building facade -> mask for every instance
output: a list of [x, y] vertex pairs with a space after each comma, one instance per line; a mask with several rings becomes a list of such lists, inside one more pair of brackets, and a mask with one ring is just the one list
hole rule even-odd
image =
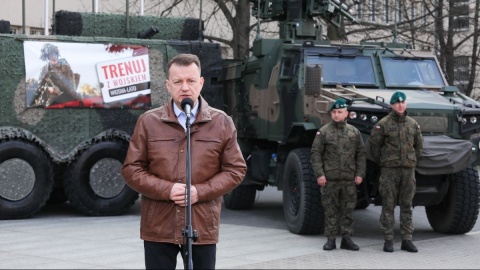
[[[9, 21], [10, 33], [21, 33], [36, 35], [50, 34], [54, 11], [64, 10], [78, 12], [92, 12], [143, 15], [193, 17], [198, 18], [202, 16], [205, 21], [205, 33], [211, 36], [222, 36], [229, 40], [231, 33], [225, 20], [217, 13], [212, 13], [216, 6], [213, 0], [204, 0], [184, 1], [181, 5], [173, 6], [174, 0], [157, 1], [131, 0], [26, 0], [2, 0], [2, 9], [0, 9], [0, 20]], [[441, 57], [438, 37], [434, 32], [436, 11], [439, 0], [434, 1], [416, 0], [368, 0], [358, 1], [354, 4], [344, 0], [342, 2], [350, 3], [351, 12], [358, 20], [360, 24], [345, 27], [349, 42], [357, 42], [361, 40], [376, 41], [389, 41], [396, 40], [409, 43], [416, 47], [429, 47], [436, 52], [437, 56]], [[444, 0], [445, 4], [453, 3], [453, 7], [445, 7], [443, 13], [445, 17], [442, 21], [445, 31], [452, 29], [454, 36], [454, 43], [462, 43], [455, 48], [453, 64], [454, 72], [454, 84], [462, 90], [466, 87], [471, 72], [473, 41], [472, 33], [480, 30], [473, 28], [479, 26], [472, 20], [476, 2], [472, 0]], [[480, 75], [478, 71], [471, 96], [476, 99], [480, 99]], [[276, 23], [271, 23], [261, 28], [270, 30], [261, 35], [272, 37], [272, 33], [276, 33]], [[225, 57], [228, 58], [228, 48], [224, 47]], [[209, 22], [213, 16], [220, 17], [215, 19], [215, 23]], [[251, 41], [256, 34], [252, 30]], [[250, 24], [257, 23], [253, 17]], [[395, 28], [396, 36], [391, 32]], [[130, 6], [126, 10], [126, 2]], [[448, 15], [453, 15], [449, 21]], [[451, 13], [449, 8], [454, 9]]]

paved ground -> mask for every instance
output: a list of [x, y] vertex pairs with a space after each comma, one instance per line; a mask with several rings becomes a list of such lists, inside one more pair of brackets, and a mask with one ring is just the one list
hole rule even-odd
[[[217, 269], [331, 269], [335, 268], [348, 269], [358, 268], [371, 269], [411, 269], [478, 269], [480, 265], [478, 255], [480, 248], [480, 227], [477, 223], [473, 231], [464, 235], [444, 235], [433, 232], [426, 220], [423, 208], [415, 208], [414, 219], [416, 229], [414, 239], [420, 253], [414, 254], [400, 251], [400, 239], [395, 240], [395, 253], [382, 252], [383, 240], [378, 224], [379, 207], [372, 206], [355, 212], [356, 230], [354, 240], [360, 247], [360, 251], [356, 252], [337, 249], [329, 252], [321, 250], [325, 240], [323, 236], [301, 236], [290, 233], [286, 228], [283, 218], [280, 193], [273, 189], [261, 191], [253, 211], [237, 211], [223, 209], [220, 241], [217, 254]], [[0, 221], [0, 268], [5, 269], [144, 269], [142, 242], [139, 238], [139, 204], [137, 204], [125, 215], [113, 217], [87, 217], [79, 215], [68, 204], [49, 206], [31, 219]], [[177, 269], [183, 268], [180, 261]]]

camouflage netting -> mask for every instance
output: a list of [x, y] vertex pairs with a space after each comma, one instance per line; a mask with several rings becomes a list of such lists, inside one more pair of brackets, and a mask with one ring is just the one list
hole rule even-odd
[[[132, 133], [137, 118], [145, 109], [132, 110], [124, 109], [102, 109], [76, 108], [54, 109], [32, 108], [26, 107], [26, 90], [23, 39], [42, 41], [93, 43], [131, 44], [147, 46], [149, 51], [152, 109], [162, 105], [170, 98], [165, 85], [165, 71], [167, 60], [179, 53], [192, 53], [198, 55], [202, 63], [202, 75], [205, 79], [202, 94], [210, 105], [221, 109], [223, 105], [222, 94], [222, 87], [217, 83], [220, 75], [222, 59], [218, 44], [195, 41], [172, 41], [158, 40], [79, 37], [55, 36], [30, 36], [8, 35], [2, 34], [0, 38], [0, 55], [5, 56], [0, 58], [0, 129], [0, 140], [19, 138], [37, 142], [50, 154], [55, 162], [66, 162], [71, 161], [77, 151], [82, 149], [99, 139], [103, 139], [109, 136], [124, 137]], [[124, 134], [119, 136], [114, 134]]]
[[58, 35], [68, 35], [75, 36], [96, 37], [100, 36], [124, 38], [136, 38], [137, 36], [149, 31], [153, 27], [160, 31], [149, 39], [176, 40], [198, 40], [200, 35], [199, 28], [199, 19], [191, 18], [170, 18], [150, 16], [129, 16], [129, 30], [125, 31], [127, 23], [125, 15], [119, 14], [91, 13], [84, 13], [64, 11], [57, 11], [55, 15], [55, 33]]
[[175, 49], [175, 53], [191, 53], [197, 55], [200, 59], [202, 68], [200, 73], [205, 80], [204, 85], [202, 89], [201, 94], [211, 106], [224, 110], [223, 93], [223, 87], [219, 84], [218, 79], [220, 77], [222, 70], [222, 59], [220, 54], [218, 53], [219, 49], [218, 44], [193, 41], [187, 43], [178, 41], [169, 41], [168, 43], [170, 47]]
[[9, 21], [1, 20], [0, 21], [0, 33], [10, 33], [10, 23]]

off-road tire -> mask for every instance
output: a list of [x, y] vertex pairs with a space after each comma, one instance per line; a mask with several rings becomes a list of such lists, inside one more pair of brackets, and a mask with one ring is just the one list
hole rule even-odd
[[286, 160], [283, 182], [283, 208], [285, 220], [289, 230], [294, 233], [299, 234], [318, 234], [323, 232], [324, 228], [324, 214], [321, 199], [320, 188], [317, 183], [314, 174], [310, 161], [310, 149], [306, 148], [291, 150]]
[[249, 185], [240, 185], [228, 193], [223, 196], [224, 204], [227, 209], [236, 210], [248, 210], [253, 208], [255, 202], [257, 189], [255, 186]]
[[463, 234], [469, 232], [475, 225], [479, 213], [480, 201], [480, 182], [477, 168], [469, 167], [453, 175], [453, 180], [445, 197], [438, 205], [426, 207], [426, 213], [430, 224], [435, 231], [448, 234]]
[[[118, 215], [128, 210], [135, 202], [139, 197], [138, 193], [125, 184], [120, 173], [120, 168], [124, 161], [128, 147], [127, 143], [121, 140], [110, 140], [96, 143], [87, 149], [81, 152], [71, 164], [67, 167], [64, 178], [64, 187], [65, 193], [73, 207], [83, 214], [93, 216], [99, 216]], [[101, 196], [94, 189], [92, 183], [98, 179], [91, 179], [91, 174], [97, 170], [109, 173], [108, 180], [113, 179], [117, 181], [119, 191], [115, 194], [110, 196]], [[112, 169], [98, 168], [94, 168], [99, 162], [112, 159], [118, 161]], [[109, 183], [105, 183], [105, 191], [108, 193]]]
[[[53, 189], [53, 176], [52, 165], [50, 159], [44, 151], [38, 146], [33, 143], [18, 140], [0, 141], [0, 165], [8, 161], [17, 160], [30, 168], [27, 170], [17, 170], [15, 173], [24, 175], [26, 180], [32, 170], [34, 179], [29, 179], [33, 184], [31, 191], [22, 198], [15, 199], [7, 198], [0, 196], [0, 219], [18, 219], [30, 217], [42, 209], [45, 205]], [[6, 172], [0, 172], [0, 174], [6, 175]], [[5, 179], [1, 181], [9, 181]]]

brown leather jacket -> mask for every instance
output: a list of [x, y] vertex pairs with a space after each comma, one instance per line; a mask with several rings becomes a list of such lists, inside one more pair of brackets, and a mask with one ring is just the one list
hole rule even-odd
[[[169, 198], [170, 192], [174, 183], [186, 183], [186, 153], [187, 139], [185, 130], [178, 121], [174, 112], [172, 99], [166, 105], [146, 112], [139, 117], [131, 139], [127, 155], [122, 170], [122, 174], [127, 184], [142, 195], [141, 208], [141, 239], [149, 241], [182, 244], [183, 240], [182, 230], [185, 226], [185, 207], [176, 206]], [[240, 184], [246, 172], [246, 165], [240, 149], [237, 143], [237, 133], [232, 119], [222, 111], [209, 107], [206, 101], [200, 97], [200, 107], [194, 122], [191, 126], [191, 180], [198, 193], [199, 201], [192, 205], [192, 228], [198, 232], [198, 240], [192, 244], [214, 244], [218, 243], [222, 195], [230, 191]]]

